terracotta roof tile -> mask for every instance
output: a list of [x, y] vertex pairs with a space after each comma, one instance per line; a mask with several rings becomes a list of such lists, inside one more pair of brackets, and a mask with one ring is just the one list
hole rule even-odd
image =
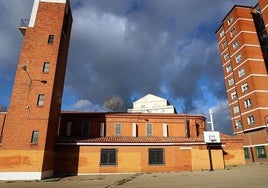
[[[108, 143], [199, 143], [197, 142], [202, 143], [204, 142], [203, 134], [201, 136], [193, 138], [177, 137], [153, 137], [149, 136], [141, 137], [121, 136], [116, 136], [98, 137], [94, 138], [80, 137], [62, 137], [58, 138], [57, 143], [75, 143], [73, 144], [80, 143]], [[233, 137], [229, 135], [221, 134], [221, 142], [225, 143], [228, 142], [242, 142], [242, 139], [240, 139]]]
[[101, 137], [93, 138], [73, 137], [68, 137], [60, 138], [58, 139], [58, 143], [179, 143], [198, 142], [203, 142], [203, 138], [202, 137], [192, 138], [172, 137], [139, 137], [115, 136], [111, 136], [109, 137]]

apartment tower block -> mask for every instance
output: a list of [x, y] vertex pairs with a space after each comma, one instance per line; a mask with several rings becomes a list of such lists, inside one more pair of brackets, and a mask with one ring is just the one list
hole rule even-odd
[[24, 37], [16, 72], [8, 114], [3, 131], [3, 136], [0, 149], [0, 179], [40, 179], [52, 176], [54, 169], [54, 152], [58, 128], [58, 124], [61, 108], [61, 103], [65, 74], [67, 57], [72, 23], [72, 15], [68, 0], [35, 0], [33, 6], [31, 16], [29, 20], [22, 20], [21, 24], [19, 28]]
[[257, 5], [253, 7], [236, 5], [233, 7], [223, 20], [221, 25], [216, 32], [218, 41], [224, 76], [228, 98], [232, 122], [233, 132], [237, 137], [244, 139], [244, 149], [245, 157], [248, 162], [255, 162], [268, 161], [267, 157], [268, 147], [268, 75], [268, 34], [268, 0], [259, 0]]

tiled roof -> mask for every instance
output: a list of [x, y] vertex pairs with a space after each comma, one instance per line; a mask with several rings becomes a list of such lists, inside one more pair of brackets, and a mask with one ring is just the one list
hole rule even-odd
[[86, 137], [68, 137], [60, 138], [58, 139], [58, 143], [178, 143], [197, 142], [203, 142], [203, 138], [200, 137], [196, 138], [191, 138], [171, 137], [141, 137], [121, 136], [109, 136], [107, 137], [85, 138]]
[[[193, 138], [175, 137], [149, 137], [151, 136], [141, 137], [121, 136], [108, 136], [106, 137], [87, 138], [85, 137], [64, 137], [58, 138], [57, 144], [58, 143], [68, 143], [79, 144], [83, 143], [87, 144], [94, 143], [94, 144], [99, 143], [99, 144], [103, 143], [107, 144], [108, 143], [130, 143], [134, 144], [135, 143], [140, 144], [145, 143], [143, 144], [158, 143], [164, 143], [162, 144], [172, 143], [176, 144], [177, 143], [185, 144], [194, 143], [204, 143], [204, 141], [203, 136]], [[241, 139], [237, 139], [228, 135], [222, 135], [221, 141], [224, 142], [239, 142], [243, 141]]]

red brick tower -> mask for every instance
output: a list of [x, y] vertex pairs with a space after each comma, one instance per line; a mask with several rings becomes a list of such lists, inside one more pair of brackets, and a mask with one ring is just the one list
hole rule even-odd
[[236, 136], [244, 139], [244, 147], [245, 157], [248, 162], [261, 162], [268, 161], [268, 76], [268, 18], [268, 0], [259, 0], [257, 5], [255, 7], [241, 6], [235, 5], [222, 21], [222, 24], [217, 31], [218, 43], [219, 45], [227, 92], [232, 121], [233, 131]]
[[32, 11], [31, 17], [27, 25], [24, 20], [19, 28], [24, 35], [24, 39], [18, 64], [10, 104], [9, 110], [3, 130], [3, 136], [0, 151], [0, 179], [41, 179], [53, 175], [54, 165], [54, 150], [58, 127], [64, 81], [71, 29], [72, 21], [72, 16], [70, 6], [68, 0], [35, 0]]

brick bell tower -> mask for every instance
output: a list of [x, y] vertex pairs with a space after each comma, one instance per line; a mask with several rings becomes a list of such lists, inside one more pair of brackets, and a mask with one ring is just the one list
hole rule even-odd
[[34, 0], [32, 12], [30, 20], [22, 20], [21, 24], [19, 28], [24, 36], [24, 39], [17, 67], [9, 110], [3, 130], [3, 136], [0, 148], [0, 180], [6, 180], [19, 179], [23, 180], [28, 179], [41, 179], [52, 176], [54, 172], [54, 149], [57, 135], [59, 118], [61, 107], [61, 101], [64, 83], [65, 74], [72, 22], [72, 16], [70, 6], [68, 0]]

